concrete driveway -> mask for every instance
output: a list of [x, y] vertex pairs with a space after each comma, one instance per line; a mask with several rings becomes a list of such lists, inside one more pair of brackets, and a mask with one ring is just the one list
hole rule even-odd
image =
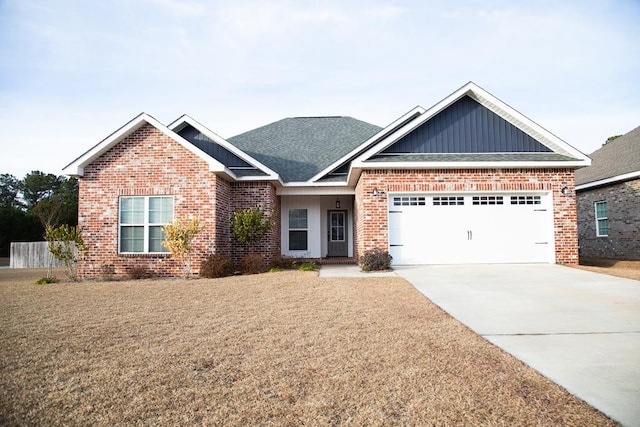
[[483, 337], [513, 355], [613, 419], [627, 426], [640, 426], [640, 282], [555, 265], [539, 264], [510, 265], [400, 266], [394, 268], [397, 274], [407, 280], [432, 301]]

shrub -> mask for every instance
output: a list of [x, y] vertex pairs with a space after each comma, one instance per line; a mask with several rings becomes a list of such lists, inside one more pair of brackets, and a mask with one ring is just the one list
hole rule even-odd
[[292, 258], [288, 257], [279, 256], [273, 258], [270, 264], [273, 269], [283, 270], [294, 269], [296, 268], [296, 263]]
[[58, 278], [51, 276], [48, 277], [44, 277], [39, 279], [34, 283], [37, 285], [43, 285], [47, 284], [56, 283]]
[[115, 268], [113, 265], [109, 264], [102, 264], [100, 267], [100, 272], [101, 270], [100, 277], [101, 277], [103, 281], [110, 281], [114, 280], [115, 274]]
[[[64, 262], [69, 279], [76, 280], [76, 265], [78, 260], [88, 249], [82, 238], [82, 231], [80, 227], [70, 226], [65, 224], [58, 227], [47, 226], [45, 232], [45, 239], [47, 240], [49, 250], [55, 258]], [[51, 277], [51, 265], [49, 265], [48, 276]]]
[[273, 225], [271, 217], [265, 213], [263, 207], [259, 206], [255, 208], [249, 208], [233, 212], [231, 220], [231, 231], [234, 238], [244, 244], [256, 244], [272, 229]]
[[251, 254], [243, 257], [240, 261], [240, 268], [243, 273], [250, 274], [256, 274], [261, 273], [265, 271], [265, 267], [263, 257], [258, 254]]
[[196, 235], [202, 231], [203, 227], [196, 217], [189, 222], [185, 222], [175, 219], [162, 227], [164, 238], [162, 242], [163, 246], [170, 251], [172, 255], [182, 263], [183, 277], [186, 278], [191, 276], [193, 241]]
[[388, 251], [379, 248], [375, 248], [369, 251], [365, 251], [359, 260], [362, 270], [366, 272], [371, 271], [375, 271], [386, 270], [390, 269], [392, 258]]
[[206, 278], [217, 278], [229, 276], [233, 273], [233, 264], [230, 258], [219, 254], [211, 254], [206, 259], [201, 262], [200, 272], [200, 276]]
[[147, 267], [143, 266], [135, 266], [133, 267], [127, 271], [128, 276], [132, 279], [134, 280], [147, 279], [152, 277], [152, 274]]
[[299, 268], [300, 271], [315, 271], [317, 268], [315, 262], [305, 262], [301, 264]]

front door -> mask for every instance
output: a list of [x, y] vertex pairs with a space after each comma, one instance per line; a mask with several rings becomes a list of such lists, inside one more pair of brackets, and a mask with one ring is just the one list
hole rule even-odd
[[347, 211], [328, 211], [328, 257], [344, 257], [348, 256], [347, 224]]

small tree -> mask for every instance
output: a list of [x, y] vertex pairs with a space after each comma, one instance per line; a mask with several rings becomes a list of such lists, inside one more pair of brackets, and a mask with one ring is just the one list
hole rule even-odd
[[[55, 258], [64, 262], [69, 279], [76, 280], [76, 268], [77, 262], [81, 255], [87, 251], [87, 247], [83, 240], [80, 227], [64, 224], [58, 227], [48, 226], [45, 231], [45, 239], [47, 240], [49, 250]], [[52, 277], [51, 264], [50, 262], [47, 275], [48, 279]]]
[[261, 205], [254, 208], [249, 208], [233, 212], [231, 226], [233, 237], [240, 242], [247, 245], [258, 243], [273, 227], [271, 216], [266, 215]]
[[192, 259], [193, 241], [196, 235], [202, 231], [203, 227], [197, 218], [187, 222], [183, 222], [179, 220], [174, 220], [163, 226], [164, 238], [162, 245], [170, 251], [173, 256], [179, 259], [182, 264], [183, 273], [183, 277], [188, 278], [192, 272]]

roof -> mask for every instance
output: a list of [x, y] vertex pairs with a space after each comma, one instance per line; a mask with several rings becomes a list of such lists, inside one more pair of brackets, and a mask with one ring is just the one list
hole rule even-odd
[[277, 171], [285, 183], [308, 181], [318, 173], [359, 146], [382, 129], [380, 127], [349, 117], [337, 116], [333, 117], [303, 117], [287, 118], [227, 139], [232, 144], [271, 169]]
[[626, 134], [604, 145], [590, 155], [592, 162], [591, 166], [576, 171], [576, 185], [583, 187], [578, 189], [586, 188], [620, 181], [632, 178], [636, 176], [640, 176], [640, 126]]

